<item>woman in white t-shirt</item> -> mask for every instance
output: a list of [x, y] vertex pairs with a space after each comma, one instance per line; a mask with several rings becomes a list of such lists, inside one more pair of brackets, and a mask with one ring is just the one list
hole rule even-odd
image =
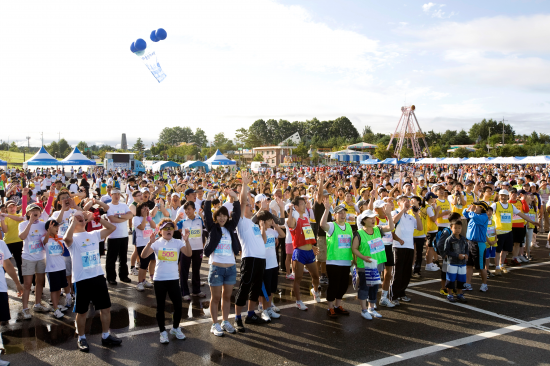
[[[241, 213], [240, 204], [236, 193], [233, 190], [227, 189], [225, 191], [226, 195], [231, 195], [235, 201], [233, 203], [233, 212], [230, 220], [228, 209], [224, 206], [221, 207], [212, 214], [211, 201], [216, 192], [211, 190], [207, 196], [204, 207], [204, 221], [207, 229], [210, 234], [204, 249], [204, 255], [209, 257], [209, 262], [210, 268], [208, 278], [211, 294], [210, 309], [212, 322], [211, 333], [217, 336], [223, 336], [223, 330], [232, 333], [237, 332], [228, 320], [230, 310], [232, 289], [236, 282], [236, 268], [235, 255], [238, 255], [240, 245], [238, 245], [234, 232], [240, 219]], [[222, 307], [222, 323], [218, 324], [218, 307], [221, 300]]]
[[[154, 231], [156, 228], [156, 224], [149, 214], [150, 212], [147, 202], [141, 202], [136, 207], [136, 214], [133, 218], [133, 225], [135, 229], [136, 245], [136, 249], [139, 256], [141, 256], [142, 252], [150, 238], [154, 235]], [[148, 269], [152, 279], [154, 277], [156, 262], [154, 253], [152, 253], [146, 258], [140, 259], [140, 269], [139, 267], [137, 290], [143, 292], [145, 287], [152, 288], [153, 286], [150, 282], [146, 281], [146, 274]]]
[[142, 260], [149, 257], [153, 252], [156, 258], [156, 265], [153, 280], [157, 306], [156, 318], [160, 331], [160, 343], [169, 343], [168, 335], [165, 329], [165, 305], [167, 293], [174, 306], [173, 322], [173, 326], [169, 333], [174, 335], [181, 340], [185, 339], [185, 335], [182, 332], [179, 326], [182, 314], [182, 298], [179, 283], [178, 260], [180, 252], [189, 258], [193, 254], [188, 240], [190, 232], [187, 228], [182, 236], [182, 240], [172, 238], [176, 229], [176, 225], [170, 218], [165, 218], [160, 221], [158, 226], [162, 237], [157, 240], [155, 235], [151, 235], [150, 239], [141, 253]]

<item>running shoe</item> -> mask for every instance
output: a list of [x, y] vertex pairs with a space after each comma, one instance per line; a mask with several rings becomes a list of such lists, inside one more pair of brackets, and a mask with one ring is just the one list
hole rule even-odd
[[432, 263], [433, 264], [428, 264], [425, 266], [425, 270], [428, 271], [438, 271], [439, 269], [440, 268], [436, 265]]
[[537, 243], [533, 243], [532, 246], [532, 247], [536, 248], [540, 248], [540, 247]]
[[112, 346], [119, 345], [123, 342], [122, 341], [121, 339], [116, 337], [111, 334], [108, 334], [110, 335], [106, 338], [102, 338], [102, 340], [101, 341], [103, 345]]
[[411, 300], [409, 297], [405, 296], [404, 297], [400, 297], [399, 300], [406, 302], [410, 302]]
[[501, 267], [501, 272], [505, 274], [509, 272], [509, 271], [503, 264]]
[[222, 337], [224, 334], [224, 333], [219, 323], [213, 323], [211, 327], [211, 328], [210, 332], [216, 336], [218, 337]]
[[452, 303], [458, 302], [457, 301], [457, 300], [453, 295], [449, 294], [447, 297], [447, 300]]
[[166, 331], [164, 331], [160, 333], [160, 343], [163, 344], [168, 344], [169, 342], [168, 335]]
[[[57, 308], [57, 310], [61, 310], [59, 311], [64, 312], [68, 310], [68, 307], [66, 307], [62, 305], [58, 305]], [[53, 312], [53, 309], [52, 310]]]
[[58, 319], [62, 318], [64, 315], [61, 311], [60, 309], [57, 309], [53, 314], [54, 317]]
[[77, 343], [78, 347], [81, 352], [89, 352], [89, 346], [86, 339], [84, 338], [80, 339], [78, 339]]
[[131, 275], [136, 276], [140, 275], [139, 274], [139, 269], [135, 267], [131, 269]]
[[309, 273], [308, 269], [306, 269], [308, 268], [304, 266], [303, 272], [305, 273]]
[[65, 304], [67, 308], [68, 306], [68, 308], [72, 306], [72, 300], [73, 300], [71, 295], [69, 294], [71, 293], [67, 294], [66, 295], [66, 302]]
[[511, 265], [514, 266], [521, 266], [521, 264], [520, 260], [517, 259], [519, 258], [513, 258], [511, 262]]
[[279, 313], [280, 311], [280, 309], [272, 303], [271, 306], [271, 308], [274, 312]]
[[464, 285], [464, 289], [462, 290], [467, 291], [472, 291], [473, 289], [471, 284], [469, 284], [465, 283]]
[[334, 308], [334, 311], [339, 315], [350, 315], [350, 313], [341, 306]]
[[368, 312], [372, 317], [377, 318], [382, 318], [382, 315], [378, 313], [375, 309], [370, 309], [369, 307]]
[[327, 309], [327, 316], [330, 318], [337, 318], [337, 316], [336, 312], [334, 308], [331, 308]]
[[395, 306], [400, 306], [400, 303], [398, 299], [394, 299], [396, 300], [391, 301], [394, 305]]
[[183, 300], [186, 301], [191, 301], [191, 296], [189, 295], [185, 295], [184, 297], [183, 295]]
[[155, 286], [152, 283], [146, 280], [144, 280], [143, 283], [144, 287], [147, 288], [152, 288]]
[[494, 271], [494, 275], [499, 276], [503, 275], [502, 274], [502, 272], [501, 268], [496, 268]]
[[459, 294], [457, 297], [457, 300], [462, 303], [467, 303], [467, 301], [464, 295], [463, 294]]
[[289, 280], [294, 280], [295, 278], [295, 277], [294, 273], [290, 273], [292, 274], [286, 275], [286, 279]]
[[518, 259], [525, 263], [529, 263], [529, 259], [524, 255], [520, 256], [519, 255]]
[[136, 285], [136, 290], [140, 292], [144, 291], [145, 287], [144, 289], [144, 284], [141, 282]]
[[449, 295], [446, 289], [440, 289], [439, 293], [444, 296], [448, 296]]
[[46, 312], [49, 310], [41, 304], [35, 304], [33, 308], [33, 311], [36, 312]]
[[328, 284], [328, 277], [324, 275], [321, 275], [319, 279], [319, 283], [322, 284]]
[[231, 334], [235, 334], [236, 332], [235, 328], [226, 320], [224, 320], [221, 324], [221, 328], [225, 331]]
[[487, 292], [488, 290], [488, 285], [486, 284], [482, 284], [480, 288], [480, 291], [483, 292]]
[[262, 319], [266, 322], [271, 322], [271, 318], [267, 310], [263, 310], [261, 313], [261, 319]]
[[[547, 243], [546, 246], [547, 249], [550, 249], [550, 243]], [[537, 247], [538, 247], [538, 246], [537, 245]]]
[[234, 327], [240, 332], [245, 332], [245, 328], [243, 324], [242, 319], [238, 319], [236, 318], [234, 323]]
[[412, 276], [412, 278], [418, 278], [422, 276], [418, 273], [413, 273]]
[[268, 322], [263, 319], [255, 314], [251, 316], [247, 315], [245, 319], [245, 324], [250, 324], [261, 325], [266, 323]]
[[[170, 330], [170, 334], [173, 335], [175, 335], [177, 339], [181, 340], [185, 340], [186, 338], [186, 337], [181, 330], [181, 328], [179, 327], [177, 328], [173, 328]], [[219, 326], [219, 324], [217, 323], [215, 324]]]
[[314, 298], [317, 303], [320, 303], [321, 301], [320, 292], [316, 292], [313, 288], [310, 291], [310, 292]]
[[282, 316], [281, 315], [274, 311], [272, 307], [266, 310], [268, 314], [271, 319], [278, 319]]
[[397, 305], [386, 297], [382, 297], [379, 304], [381, 305], [379, 306], [386, 306], [384, 307], [392, 308], [396, 306]]
[[362, 310], [364, 311], [361, 312], [361, 316], [366, 319], [368, 320], [372, 320], [372, 318], [371, 314], [367, 311]]
[[300, 310], [304, 310], [302, 311], [308, 310], [308, 307], [300, 300], [298, 301], [296, 301], [296, 307]]

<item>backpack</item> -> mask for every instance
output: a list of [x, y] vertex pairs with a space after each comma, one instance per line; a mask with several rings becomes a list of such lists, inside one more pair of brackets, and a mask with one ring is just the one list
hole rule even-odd
[[451, 228], [443, 228], [443, 230], [439, 231], [438, 232], [435, 239], [435, 249], [438, 254], [441, 255], [444, 253], [444, 249], [445, 241], [452, 233], [450, 229]]

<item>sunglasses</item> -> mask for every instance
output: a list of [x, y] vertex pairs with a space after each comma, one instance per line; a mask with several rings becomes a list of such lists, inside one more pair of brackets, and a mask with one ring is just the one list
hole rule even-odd
[[165, 231], [173, 230], [176, 229], [172, 226], [166, 226], [164, 227], [160, 230]]

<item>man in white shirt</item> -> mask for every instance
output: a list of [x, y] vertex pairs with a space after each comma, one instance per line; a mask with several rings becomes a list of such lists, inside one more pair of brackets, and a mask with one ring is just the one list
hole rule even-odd
[[[185, 301], [190, 301], [192, 296], [203, 298], [207, 296], [200, 290], [200, 270], [202, 262], [203, 250], [204, 246], [202, 233], [205, 228], [201, 217], [195, 214], [195, 202], [189, 201], [184, 204], [185, 213], [187, 218], [177, 223], [178, 229], [185, 234], [185, 229], [189, 229], [190, 233], [189, 237], [189, 241], [192, 251], [192, 257], [182, 256], [180, 262], [180, 283], [181, 293]], [[192, 293], [190, 293], [188, 284], [189, 270], [192, 264]]]
[[394, 278], [390, 290], [391, 296], [390, 300], [398, 305], [400, 300], [408, 303], [411, 299], [405, 295], [405, 291], [409, 284], [412, 273], [412, 267], [414, 259], [414, 240], [413, 238], [415, 229], [422, 231], [423, 227], [422, 221], [419, 215], [419, 210], [413, 208], [414, 217], [407, 213], [411, 208], [411, 204], [409, 200], [406, 196], [398, 196], [399, 209], [392, 212], [392, 218], [396, 224], [395, 233], [403, 242], [403, 244], [395, 240], [393, 242], [394, 264]]
[[107, 251], [105, 268], [107, 273], [107, 281], [112, 285], [117, 285], [115, 265], [118, 257], [119, 261], [119, 271], [118, 276], [121, 281], [127, 283], [131, 282], [128, 276], [127, 254], [128, 250], [128, 220], [132, 219], [133, 215], [128, 206], [120, 201], [121, 193], [119, 189], [112, 189], [111, 194], [112, 202], [108, 203], [109, 209], [107, 213], [110, 222], [114, 224], [117, 229], [109, 235], [107, 243]]

